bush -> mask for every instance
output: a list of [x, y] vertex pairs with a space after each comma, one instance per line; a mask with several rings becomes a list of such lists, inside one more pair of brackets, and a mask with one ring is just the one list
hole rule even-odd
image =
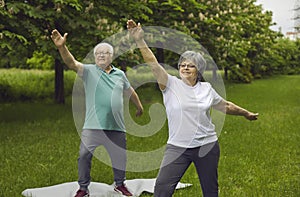
[[[54, 96], [54, 79], [55, 75], [54, 71], [31, 70], [13, 69], [0, 69], [0, 88], [1, 92], [0, 96], [0, 101], [32, 100], [45, 99], [52, 99]], [[65, 94], [66, 96], [72, 94], [73, 83], [75, 79], [76, 73], [72, 71], [64, 71], [64, 78]]]
[[[151, 70], [151, 67], [149, 66], [144, 65], [142, 66], [132, 68], [128, 67], [127, 66], [127, 71], [126, 73], [127, 77], [131, 84], [134, 88], [140, 87], [141, 85], [145, 86], [150, 85], [151, 87], [151, 84], [156, 83], [156, 80]], [[175, 69], [170, 67], [166, 67], [168, 68], [165, 68], [168, 73], [172, 75], [178, 76], [178, 70]]]
[[42, 52], [35, 51], [30, 59], [27, 59], [26, 63], [29, 67], [30, 69], [34, 69], [49, 70], [53, 69], [54, 65], [54, 60], [52, 56], [45, 54]]

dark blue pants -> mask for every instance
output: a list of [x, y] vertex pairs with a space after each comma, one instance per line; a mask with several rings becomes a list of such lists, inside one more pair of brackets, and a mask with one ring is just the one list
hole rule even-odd
[[202, 190], [203, 196], [206, 197], [218, 197], [218, 164], [220, 152], [218, 141], [199, 147], [195, 148], [184, 148], [178, 147], [171, 145], [167, 145], [163, 160], [158, 175], [155, 186], [154, 197], [171, 197], [178, 183], [191, 163], [193, 162], [196, 168]]

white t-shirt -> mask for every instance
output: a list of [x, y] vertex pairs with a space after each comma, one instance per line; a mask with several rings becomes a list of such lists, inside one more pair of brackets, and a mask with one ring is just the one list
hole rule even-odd
[[194, 86], [190, 86], [186, 84], [181, 80], [174, 76], [168, 75], [168, 79], [166, 89], [162, 90], [164, 103], [166, 110], [168, 121], [169, 133], [168, 144], [170, 144], [181, 147], [190, 148], [198, 147], [218, 140], [215, 130], [215, 126], [212, 122], [210, 115], [210, 107], [217, 104], [224, 99], [212, 88], [211, 83], [203, 82], [199, 82]]

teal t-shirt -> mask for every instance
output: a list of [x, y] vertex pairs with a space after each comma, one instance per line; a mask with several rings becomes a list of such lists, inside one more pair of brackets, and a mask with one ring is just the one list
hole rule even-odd
[[82, 78], [84, 83], [85, 91], [85, 99], [86, 107], [85, 120], [84, 124], [83, 129], [95, 129], [112, 130], [125, 131], [125, 128], [123, 112], [123, 91], [129, 88], [130, 84], [124, 72], [117, 68], [113, 67], [110, 73], [108, 74], [98, 66], [94, 64], [85, 64]]

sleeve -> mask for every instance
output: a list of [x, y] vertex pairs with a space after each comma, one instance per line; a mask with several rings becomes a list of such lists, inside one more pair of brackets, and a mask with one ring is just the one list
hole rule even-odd
[[224, 100], [215, 90], [210, 84], [211, 92], [210, 90], [212, 99], [212, 105], [216, 105], [217, 104], [223, 100]]
[[162, 93], [164, 93], [168, 92], [168, 91], [172, 85], [174, 81], [174, 76], [173, 76], [169, 74], [168, 73], [168, 77], [166, 87], [163, 91], [162, 89]]
[[84, 64], [83, 65], [83, 72], [82, 76], [79, 76], [85, 81], [87, 79], [88, 75], [88, 65]]
[[125, 90], [131, 87], [131, 85], [129, 81], [124, 72], [122, 72], [123, 76], [123, 81], [124, 81], [123, 85], [123, 89]]

